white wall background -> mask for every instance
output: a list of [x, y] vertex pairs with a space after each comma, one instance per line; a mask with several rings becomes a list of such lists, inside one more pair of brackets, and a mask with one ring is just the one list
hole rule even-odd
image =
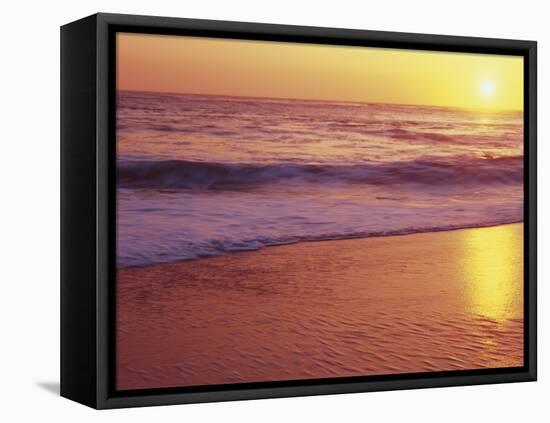
[[[0, 420], [7, 422], [22, 421], [146, 421], [214, 421], [265, 422], [348, 421], [494, 422], [549, 421], [550, 367], [545, 359], [549, 353], [548, 334], [550, 314], [545, 283], [550, 275], [548, 246], [550, 229], [547, 219], [550, 214], [550, 158], [549, 135], [550, 35], [547, 4], [543, 1], [469, 0], [441, 1], [414, 0], [356, 1], [340, 0], [327, 2], [290, 0], [256, 1], [232, 0], [170, 1], [166, 0], [24, 1], [3, 2], [1, 30], [1, 93], [0, 179], [2, 183], [1, 242], [0, 351]], [[273, 23], [538, 40], [539, 44], [539, 262], [539, 355], [540, 359], [539, 382], [528, 383], [269, 400], [122, 410], [97, 412], [57, 396], [59, 337], [59, 25], [99, 11]]]

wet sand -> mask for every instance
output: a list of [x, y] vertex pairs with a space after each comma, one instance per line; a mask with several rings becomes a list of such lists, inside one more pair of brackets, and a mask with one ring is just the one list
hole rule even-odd
[[132, 389], [387, 374], [523, 366], [523, 223], [492, 227], [387, 237], [301, 243], [190, 261], [119, 270], [117, 285], [117, 389]]

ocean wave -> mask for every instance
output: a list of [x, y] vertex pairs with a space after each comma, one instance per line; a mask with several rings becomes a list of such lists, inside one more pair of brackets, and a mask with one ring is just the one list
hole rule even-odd
[[314, 184], [328, 184], [332, 183], [385, 185], [400, 184], [419, 184], [435, 186], [488, 185], [521, 184], [523, 180], [523, 156], [490, 157], [454, 157], [447, 158], [431, 158], [383, 163], [369, 163], [349, 165], [335, 165], [301, 164], [288, 162], [263, 164], [253, 163], [225, 163], [176, 160], [160, 161], [138, 161], [118, 162], [117, 167], [117, 183], [119, 187], [138, 188], [177, 188], [207, 190], [244, 188], [284, 182]]

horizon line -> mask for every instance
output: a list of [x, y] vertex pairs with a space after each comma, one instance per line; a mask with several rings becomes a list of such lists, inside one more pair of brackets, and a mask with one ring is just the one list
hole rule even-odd
[[250, 99], [284, 100], [291, 101], [315, 102], [336, 103], [342, 103], [368, 105], [387, 105], [396, 106], [417, 107], [464, 110], [473, 111], [502, 112], [507, 112], [524, 113], [524, 109], [503, 109], [495, 108], [473, 107], [451, 106], [430, 105], [426, 104], [402, 103], [380, 102], [375, 102], [352, 100], [318, 99], [291, 97], [270, 97], [228, 94], [218, 94], [196, 93], [186, 92], [164, 91], [137, 90], [127, 89], [121, 89], [115, 88], [115, 92], [133, 92], [151, 94], [161, 94], [187, 96], [199, 96], [224, 97]]

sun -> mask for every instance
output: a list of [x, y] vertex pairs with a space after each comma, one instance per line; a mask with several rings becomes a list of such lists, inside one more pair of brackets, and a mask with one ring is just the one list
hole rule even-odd
[[495, 90], [495, 86], [493, 82], [489, 80], [484, 80], [480, 86], [480, 90], [483, 95], [486, 96], [490, 96], [494, 94]]

